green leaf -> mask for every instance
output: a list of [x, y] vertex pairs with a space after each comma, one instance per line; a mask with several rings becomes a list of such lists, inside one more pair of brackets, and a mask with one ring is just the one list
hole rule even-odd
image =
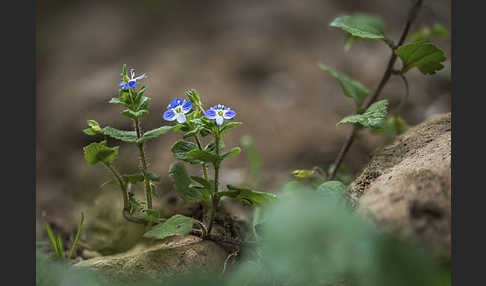
[[115, 159], [118, 154], [118, 146], [110, 148], [105, 145], [107, 141], [103, 141], [99, 143], [94, 142], [88, 145], [83, 148], [84, 154], [85, 159], [88, 164], [93, 165], [99, 162], [107, 163], [111, 163]]
[[98, 133], [91, 128], [86, 128], [88, 129], [84, 129], [83, 132], [88, 135], [95, 135]]
[[100, 132], [101, 132], [101, 127], [100, 129], [99, 123], [94, 120], [87, 120], [88, 125], [95, 131]]
[[51, 228], [49, 224], [46, 221], [45, 226], [46, 230], [50, 239], [51, 244], [55, 252], [57, 257], [61, 257], [61, 255], [60, 251], [58, 247], [58, 245]]
[[191, 179], [208, 189], [211, 189], [211, 183], [205, 179], [201, 177], [195, 176], [191, 176]]
[[118, 181], [114, 179], [110, 179], [112, 180], [109, 180], [105, 182], [101, 185], [100, 186], [99, 188], [101, 189], [107, 185], [112, 184], [118, 184]]
[[349, 33], [347, 35], [346, 42], [344, 48], [345, 51], [347, 52], [351, 49], [352, 45], [354, 42], [356, 38], [356, 37]]
[[133, 119], [137, 119], [146, 115], [147, 113], [148, 115], [148, 110], [144, 109], [137, 111], [133, 111], [129, 109], [125, 109], [122, 113], [122, 115]]
[[128, 183], [135, 184], [139, 182], [143, 182], [144, 180], [144, 175], [139, 173], [134, 173], [136, 174], [129, 174], [123, 175], [123, 177], [124, 181]]
[[403, 118], [400, 117], [390, 116], [387, 120], [386, 124], [383, 128], [371, 130], [373, 134], [381, 134], [386, 139], [390, 139], [394, 137], [403, 133], [410, 127]]
[[202, 197], [201, 193], [194, 189], [190, 187], [192, 180], [189, 176], [185, 167], [181, 162], [175, 162], [170, 166], [169, 170], [169, 174], [170, 178], [174, 181], [176, 187], [176, 191], [184, 198], [184, 200], [190, 203], [196, 203], [201, 201]]
[[372, 104], [363, 114], [356, 114], [348, 116], [342, 119], [337, 125], [345, 124], [346, 123], [359, 124], [364, 127], [375, 128], [382, 128], [386, 123], [388, 100], [382, 100]]
[[140, 103], [137, 109], [138, 110], [147, 110], [151, 100], [149, 97], [141, 96]]
[[186, 141], [178, 141], [171, 147], [171, 151], [173, 152], [175, 158], [184, 161], [188, 162], [192, 164], [199, 164], [203, 163], [203, 162], [199, 160], [195, 160], [191, 158], [187, 157], [187, 152], [198, 149], [198, 146], [194, 143]]
[[[216, 154], [216, 145], [214, 140], [213, 140], [205, 146], [204, 151], [210, 152], [211, 153]], [[221, 139], [219, 142], [219, 151], [222, 151], [224, 149], [225, 145], [223, 141]]]
[[150, 209], [145, 209], [147, 210], [143, 210], [140, 214], [141, 217], [150, 223], [154, 222], [155, 221], [160, 217], [160, 213], [158, 210]]
[[354, 100], [357, 106], [360, 106], [365, 98], [370, 94], [369, 90], [364, 85], [357, 81], [352, 79], [347, 76], [336, 71], [330, 67], [323, 64], [319, 64], [320, 68], [324, 70], [329, 72], [333, 77], [337, 79], [342, 89], [344, 95]]
[[115, 128], [109, 127], [111, 126], [107, 126], [103, 128], [103, 134], [104, 134], [113, 138], [116, 139], [120, 140], [124, 142], [136, 142], [137, 138], [136, 137], [136, 133], [135, 131], [131, 131], [119, 130]]
[[273, 194], [262, 192], [254, 191], [250, 189], [241, 188], [227, 184], [227, 188], [231, 191], [221, 192], [217, 193], [218, 198], [225, 196], [233, 197], [239, 200], [243, 203], [249, 205], [267, 206], [275, 201], [276, 201], [277, 197]]
[[435, 23], [432, 27], [428, 26], [423, 28], [423, 29], [415, 33], [410, 36], [410, 40], [413, 41], [430, 40], [434, 38], [449, 38], [449, 31], [442, 25], [438, 23]]
[[220, 160], [219, 159], [215, 154], [205, 151], [197, 149], [195, 149], [186, 153], [186, 155], [188, 159], [201, 161], [207, 163], [218, 164]]
[[233, 148], [228, 152], [222, 155], [221, 159], [223, 160], [224, 159], [229, 158], [238, 154], [241, 152], [241, 148], [239, 147], [235, 147]]
[[331, 23], [330, 26], [340, 28], [349, 33], [353, 36], [362, 38], [375, 39], [385, 39], [384, 30], [384, 24], [380, 18], [372, 15], [366, 14], [357, 14], [352, 16], [348, 15], [343, 16], [335, 18]]
[[137, 143], [142, 143], [150, 139], [156, 138], [167, 133], [171, 130], [172, 130], [173, 126], [161, 126], [161, 127], [145, 132], [142, 137], [140, 137], [137, 141]]
[[183, 135], [183, 139], [188, 139], [186, 138], [192, 137], [197, 135], [201, 128], [200, 126], [199, 126], [194, 129], [188, 132]]
[[188, 91], [185, 94], [190, 100], [194, 105], [199, 106], [200, 106], [201, 102], [200, 103], [200, 98], [196, 90], [192, 89]]
[[238, 126], [242, 124], [242, 122], [230, 122], [225, 125], [224, 126], [220, 131], [220, 136], [222, 136], [230, 129], [234, 127]]
[[142, 169], [142, 172], [152, 181], [160, 181], [160, 179], [161, 177], [148, 170], [144, 169]]
[[443, 51], [441, 50], [433, 44], [427, 41], [420, 41], [417, 42], [401, 46], [395, 51], [402, 61], [403, 65], [401, 73], [405, 73], [412, 68], [416, 67], [424, 74], [429, 74], [431, 75], [444, 68], [444, 66], [440, 63], [446, 60], [446, 57]]
[[120, 104], [126, 106], [124, 107], [128, 107], [128, 104], [124, 102], [122, 98], [113, 98], [108, 102], [111, 104]]
[[162, 240], [167, 237], [175, 235], [186, 235], [190, 233], [195, 222], [196, 221], [192, 218], [177, 214], [173, 216], [163, 223], [155, 226], [149, 231], [142, 235], [147, 238], [153, 238]]

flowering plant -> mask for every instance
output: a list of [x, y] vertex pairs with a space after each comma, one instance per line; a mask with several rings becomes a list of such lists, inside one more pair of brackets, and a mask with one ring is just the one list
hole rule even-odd
[[[104, 141], [94, 142], [84, 147], [84, 155], [87, 163], [93, 165], [99, 163], [106, 167], [115, 178], [107, 183], [117, 184], [121, 191], [124, 203], [122, 214], [128, 221], [153, 226], [144, 236], [149, 238], [162, 239], [172, 235], [197, 234], [204, 238], [217, 240], [217, 236], [211, 235], [215, 216], [220, 200], [225, 196], [235, 198], [248, 205], [265, 206], [276, 199], [274, 195], [245, 188], [227, 185], [225, 191], [220, 188], [220, 168], [223, 161], [240, 153], [240, 147], [235, 147], [226, 152], [222, 137], [232, 128], [242, 124], [233, 120], [236, 115], [235, 111], [223, 105], [219, 104], [205, 110], [198, 94], [194, 89], [186, 92], [187, 99], [175, 98], [168, 105], [162, 116], [168, 122], [176, 121], [176, 125], [166, 125], [144, 132], [141, 126], [141, 118], [148, 114], [149, 97], [144, 96], [145, 86], [137, 89], [138, 83], [145, 78], [145, 73], [136, 78], [134, 69], [130, 69], [130, 77], [125, 64], [122, 70], [119, 96], [111, 99], [109, 103], [122, 105], [126, 108], [121, 113], [134, 122], [134, 130], [121, 130], [108, 126], [102, 127], [95, 120], [88, 120], [89, 127], [83, 131], [89, 135], [104, 134]], [[146, 142], [169, 132], [170, 131], [184, 133], [182, 140], [177, 141], [171, 148], [174, 157], [179, 160], [169, 167], [169, 176], [174, 181], [176, 191], [188, 202], [201, 204], [203, 208], [202, 218], [188, 217], [178, 214], [167, 219], [160, 216], [160, 212], [152, 207], [152, 197], [155, 193], [155, 183], [160, 181], [160, 177], [150, 170], [144, 146]], [[119, 146], [110, 147], [106, 144], [108, 137], [125, 142], [136, 144], [139, 154], [139, 170], [133, 174], [120, 174], [113, 163], [118, 154]], [[143, 182], [145, 201], [138, 201], [131, 190], [131, 186]], [[201, 166], [202, 176], [190, 176], [183, 162]], [[209, 178], [208, 171], [210, 165], [214, 170], [214, 179]], [[203, 148], [202, 137], [209, 138], [208, 142]], [[195, 224], [200, 229], [192, 229]]]

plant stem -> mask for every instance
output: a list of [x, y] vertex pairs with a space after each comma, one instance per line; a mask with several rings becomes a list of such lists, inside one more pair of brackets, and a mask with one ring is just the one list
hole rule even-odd
[[84, 215], [82, 211], [81, 213], [81, 219], [76, 235], [73, 243], [69, 253], [67, 257], [68, 261], [71, 258], [78, 241], [80, 234], [81, 230], [84, 220]]
[[[206, 168], [206, 164], [204, 163], [203, 162], [202, 167], [204, 178], [206, 180], [208, 180], [207, 170]], [[194, 135], [194, 137], [199, 149], [200, 150], [202, 151], [203, 150], [198, 135], [196, 135], [198, 134]]]
[[[210, 216], [209, 218], [208, 235], [210, 234], [213, 224], [218, 202], [218, 199], [216, 195], [218, 191], [219, 179], [219, 162], [215, 164], [214, 165], [215, 170], [214, 185], [214, 191], [212, 194], [212, 203]], [[219, 159], [220, 153], [219, 146], [220, 140], [219, 127], [217, 127], [217, 133], [215, 137], [215, 142], [216, 154]]]
[[398, 117], [401, 111], [405, 105], [408, 99], [409, 95], [409, 86], [408, 81], [404, 74], [402, 74], [400, 73], [399, 75], [402, 79], [404, 83], [405, 87], [405, 94], [396, 110], [394, 112], [394, 116], [397, 117]]
[[[423, 0], [417, 0], [408, 15], [407, 21], [398, 43], [393, 49], [385, 72], [379, 84], [372, 97], [367, 100], [362, 108], [360, 108], [361, 113], [365, 111], [372, 104], [376, 101], [393, 72], [393, 68], [397, 58], [397, 56], [394, 51], [403, 44], [411, 26], [413, 22], [416, 18], [417, 14], [421, 7]], [[334, 167], [331, 171], [329, 178], [329, 180], [333, 180], [346, 154], [354, 141], [357, 130], [358, 130], [356, 126], [354, 126], [352, 132], [348, 136], [337, 157], [334, 163]]]
[[[146, 169], [147, 171], [147, 164], [145, 156], [144, 148], [144, 144], [143, 142], [141, 143], [137, 143], [137, 146], [139, 150], [140, 159], [141, 165], [141, 169], [142, 173], [144, 176], [145, 189], [146, 207], [148, 209], [152, 209], [152, 201], [151, 192], [150, 181], [145, 171]], [[136, 134], [138, 140], [141, 136], [140, 123], [138, 118], [134, 120], [135, 124]]]
[[110, 170], [118, 182], [121, 190], [122, 190], [123, 199], [124, 205], [124, 209], [125, 209], [129, 210], [130, 206], [129, 204], [128, 195], [126, 187], [126, 185], [123, 180], [121, 176], [115, 168], [109, 163], [103, 163], [104, 166], [109, 170]]

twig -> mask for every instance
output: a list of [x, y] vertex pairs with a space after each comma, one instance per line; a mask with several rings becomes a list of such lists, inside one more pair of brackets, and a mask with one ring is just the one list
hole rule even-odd
[[239, 251], [240, 250], [237, 250], [228, 255], [226, 259], [225, 260], [223, 267], [223, 269], [221, 275], [224, 275], [226, 271], [227, 265], [229, 261], [232, 257], [236, 257], [238, 255]]
[[[410, 28], [418, 13], [423, 2], [423, 0], [417, 0], [416, 2], [410, 11], [405, 27], [402, 33], [399, 41], [397, 45], [392, 49], [392, 53], [385, 72], [379, 84], [372, 97], [367, 100], [362, 108], [360, 108], [361, 113], [365, 111], [371, 104], [375, 102], [381, 93], [384, 87], [393, 73], [393, 68], [397, 58], [397, 56], [394, 51], [403, 44], [408, 34]], [[334, 179], [337, 171], [343, 160], [346, 154], [354, 141], [357, 130], [357, 126], [354, 126], [352, 132], [348, 136], [337, 157], [334, 163], [334, 166], [329, 177], [330, 180]]]

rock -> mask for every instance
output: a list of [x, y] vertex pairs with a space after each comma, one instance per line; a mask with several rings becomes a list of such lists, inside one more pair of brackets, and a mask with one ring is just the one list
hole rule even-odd
[[379, 224], [400, 234], [409, 237], [417, 238], [440, 255], [450, 258], [451, 238], [451, 113], [436, 115], [427, 121], [412, 128], [398, 137], [390, 144], [377, 151], [368, 165], [350, 186], [351, 193], [358, 202], [358, 212], [365, 214]]
[[134, 246], [142, 237], [145, 230], [145, 226], [127, 221], [122, 214], [123, 203], [121, 195], [117, 190], [108, 190], [104, 191], [91, 202], [79, 207], [80, 211], [85, 211], [85, 220], [81, 234], [83, 240], [89, 245], [90, 249], [98, 252], [104, 255], [108, 255], [123, 252]]
[[102, 271], [115, 279], [135, 279], [141, 275], [153, 278], [173, 276], [177, 274], [192, 273], [200, 271], [209, 271], [214, 270], [219, 272], [223, 268], [224, 262], [227, 256], [227, 252], [220, 246], [212, 241], [204, 240], [198, 237], [190, 235], [184, 236], [175, 236], [169, 237], [153, 245], [145, 247], [137, 247], [124, 253], [108, 256], [94, 258], [77, 263], [75, 267], [84, 267], [97, 269]]

